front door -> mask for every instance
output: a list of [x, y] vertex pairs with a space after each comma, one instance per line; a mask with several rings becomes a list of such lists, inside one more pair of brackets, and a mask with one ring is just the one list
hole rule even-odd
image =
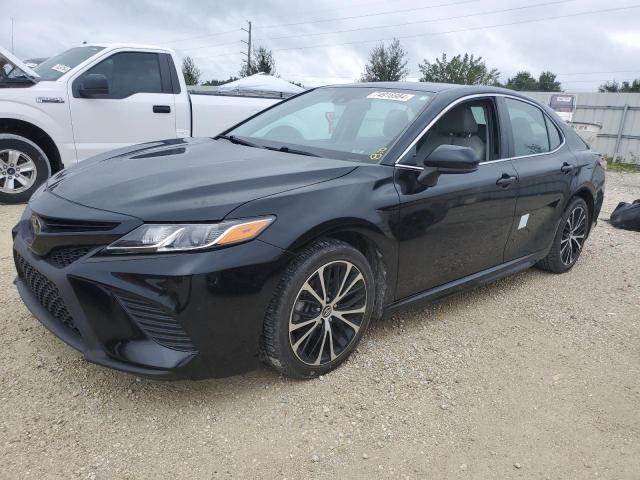
[[400, 197], [400, 214], [395, 233], [399, 241], [399, 274], [396, 298], [400, 299], [464, 277], [501, 264], [506, 242], [512, 227], [518, 187], [516, 172], [509, 159], [502, 159], [505, 150], [498, 127], [495, 99], [487, 98], [462, 103], [449, 111], [420, 139], [411, 155], [415, 159], [424, 158], [440, 144], [449, 143], [473, 147], [484, 160], [476, 172], [463, 174], [442, 174], [434, 187], [427, 187], [416, 182], [421, 169], [416, 160], [404, 159], [396, 166], [395, 181]]
[[[128, 145], [172, 138], [176, 138], [176, 124], [174, 95], [170, 89], [166, 88], [167, 81], [162, 78], [160, 66], [160, 54], [150, 52], [120, 52], [112, 55], [86, 71], [71, 83], [69, 96], [77, 158], [81, 160], [99, 153]], [[109, 84], [109, 93], [88, 98], [84, 97], [80, 91], [83, 79], [90, 74], [105, 75]]]

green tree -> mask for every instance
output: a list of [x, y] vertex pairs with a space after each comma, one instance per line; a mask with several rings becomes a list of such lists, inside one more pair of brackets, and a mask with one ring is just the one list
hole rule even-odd
[[558, 76], [550, 71], [545, 71], [540, 74], [538, 81], [538, 90], [546, 92], [561, 92], [561, 83], [555, 79]]
[[498, 80], [501, 73], [495, 68], [488, 68], [485, 63], [482, 57], [476, 57], [472, 54], [465, 53], [464, 55], [460, 54], [448, 59], [445, 52], [440, 58], [436, 58], [434, 62], [429, 62], [425, 59], [423, 64], [419, 64], [419, 68], [422, 74], [420, 81], [427, 82], [448, 83], [468, 85], [498, 85]]
[[600, 85], [599, 88], [599, 92], [603, 93], [608, 92], [613, 92], [611, 93], [619, 92], [620, 90], [620, 84], [615, 80], [611, 81], [607, 81], [606, 83]]
[[606, 82], [599, 87], [599, 92], [609, 92], [632, 93], [640, 93], [640, 79], [636, 79], [631, 82], [627, 81], [624, 81], [620, 83], [615, 80]]
[[394, 38], [390, 45], [387, 48], [383, 43], [373, 48], [369, 55], [369, 59], [361, 78], [362, 82], [393, 81], [399, 81], [405, 79], [409, 72], [406, 67], [407, 63], [406, 57], [407, 53], [400, 44], [399, 40]]
[[513, 90], [524, 91], [536, 91], [557, 92], [562, 91], [560, 82], [556, 80], [557, 75], [550, 71], [545, 71], [541, 73], [537, 80], [529, 71], [519, 71], [514, 77], [507, 79], [506, 87]]
[[254, 50], [250, 65], [245, 62], [242, 67], [240, 72], [240, 76], [243, 77], [249, 76], [258, 73], [263, 73], [275, 76], [276, 74], [276, 65], [271, 50], [261, 46]]
[[200, 79], [201, 73], [200, 69], [196, 65], [191, 57], [188, 56], [183, 59], [182, 67], [182, 71], [185, 79], [186, 84], [190, 86], [194, 85], [198, 85]]
[[214, 79], [207, 81], [202, 84], [204, 86], [217, 86], [225, 84], [234, 81], [238, 80], [239, 78], [235, 76], [230, 76], [228, 79], [224, 80], [220, 80]]
[[538, 86], [537, 80], [532, 76], [530, 72], [526, 71], [520, 71], [513, 77], [508, 79], [505, 87], [513, 90], [524, 91], [536, 91]]

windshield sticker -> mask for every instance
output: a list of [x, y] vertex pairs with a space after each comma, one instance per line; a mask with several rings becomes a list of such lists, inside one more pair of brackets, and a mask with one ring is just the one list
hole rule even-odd
[[382, 147], [384, 148], [380, 148], [371, 154], [369, 157], [371, 160], [378, 161], [382, 159], [387, 149], [386, 147]]
[[65, 65], [61, 64], [57, 64], [53, 66], [52, 65], [51, 69], [62, 73], [67, 73], [71, 68]]
[[396, 92], [373, 92], [366, 97], [372, 99], [392, 100], [397, 101], [405, 102], [411, 99], [416, 95], [412, 94]]

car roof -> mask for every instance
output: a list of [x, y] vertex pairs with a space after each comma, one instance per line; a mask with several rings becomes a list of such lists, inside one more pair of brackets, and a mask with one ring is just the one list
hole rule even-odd
[[362, 82], [358, 83], [329, 85], [328, 86], [337, 88], [342, 87], [397, 89], [401, 89], [437, 93], [450, 90], [456, 90], [462, 95], [467, 95], [477, 93], [500, 93], [528, 98], [516, 91], [504, 88], [488, 86], [465, 85], [445, 83], [399, 81], [397, 82]]

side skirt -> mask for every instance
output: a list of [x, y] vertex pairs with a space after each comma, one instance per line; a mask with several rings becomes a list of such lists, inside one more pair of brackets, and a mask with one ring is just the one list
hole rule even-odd
[[386, 306], [384, 311], [384, 315], [390, 314], [399, 309], [423, 303], [427, 303], [443, 297], [457, 293], [461, 291], [475, 288], [527, 269], [531, 267], [545, 256], [546, 252], [540, 252], [517, 259], [508, 262], [433, 288], [396, 301]]

